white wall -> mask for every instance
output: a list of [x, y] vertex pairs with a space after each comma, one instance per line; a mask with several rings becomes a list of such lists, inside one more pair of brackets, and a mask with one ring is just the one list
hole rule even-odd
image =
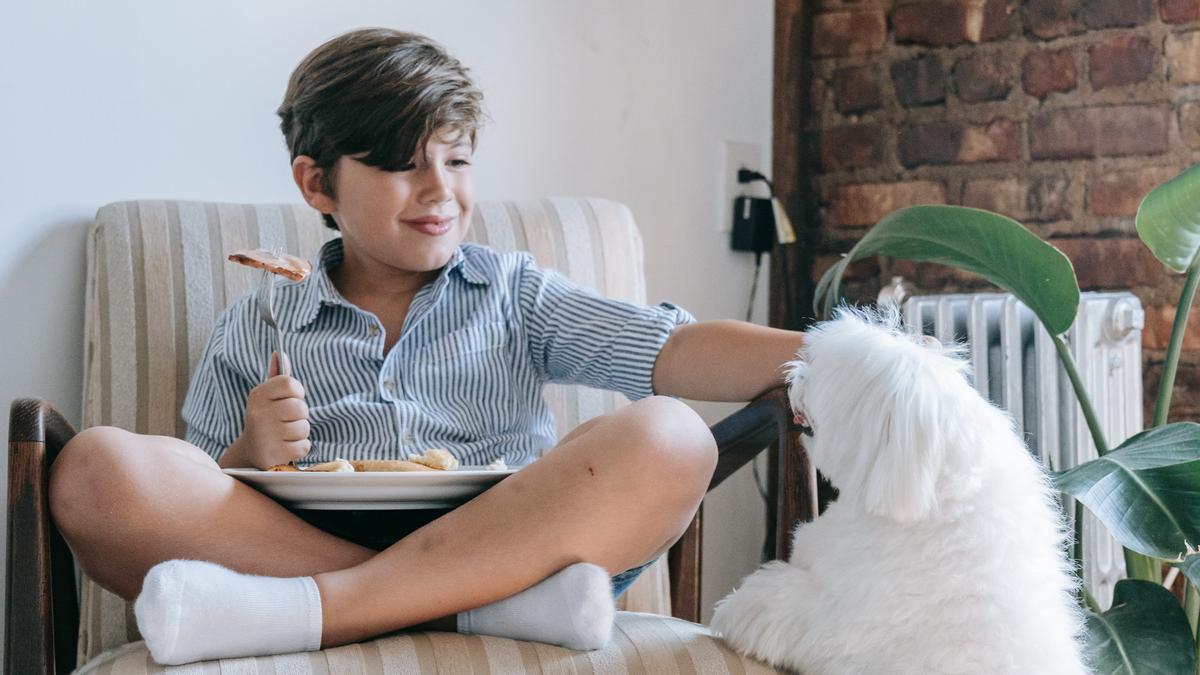
[[[0, 426], [8, 428], [8, 402], [19, 396], [46, 397], [78, 424], [81, 406], [84, 230], [99, 205], [119, 199], [152, 198], [248, 201], [297, 200], [274, 113], [291, 70], [309, 49], [351, 27], [382, 25], [425, 32], [446, 44], [478, 76], [493, 123], [483, 132], [475, 169], [480, 200], [590, 194], [629, 204], [645, 234], [650, 301], [674, 300], [703, 319], [744, 317], [753, 264], [747, 254], [732, 253], [714, 224], [720, 140], [757, 141], [769, 161], [771, 84], [772, 2], [648, 0], [417, 3], [374, 0], [323, 3], [276, 0], [157, 3], [116, 0], [108, 2], [24, 2], [9, 8], [0, 30], [0, 132], [5, 158], [0, 164], [0, 324], [4, 341], [0, 356]], [[713, 602], [756, 565], [762, 534], [762, 505], [744, 471], [708, 498], [705, 540], [705, 619]], [[704, 417], [713, 422], [736, 406], [699, 404]], [[755, 321], [765, 322], [764, 294], [760, 294]]]

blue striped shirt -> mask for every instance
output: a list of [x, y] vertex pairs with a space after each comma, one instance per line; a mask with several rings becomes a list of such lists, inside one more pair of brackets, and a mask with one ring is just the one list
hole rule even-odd
[[[434, 447], [446, 448], [465, 465], [481, 465], [503, 458], [511, 467], [528, 464], [556, 442], [554, 418], [541, 392], [546, 382], [571, 383], [618, 391], [633, 400], [652, 394], [651, 379], [655, 360], [672, 329], [695, 319], [669, 302], [649, 307], [602, 297], [555, 272], [538, 268], [529, 253], [501, 253], [478, 244], [460, 244], [437, 278], [416, 293], [394, 347], [385, 355], [383, 327], [376, 317], [343, 299], [326, 272], [342, 263], [342, 241], [335, 238], [322, 247], [320, 265], [303, 283], [281, 282], [275, 293], [276, 321], [284, 333], [284, 348], [293, 363], [293, 374], [305, 387], [313, 447], [306, 460], [403, 458]], [[219, 317], [191, 382], [181, 414], [187, 426], [186, 440], [217, 458], [243, 431], [247, 396], [264, 378], [274, 336], [260, 319], [253, 293], [235, 300]]]

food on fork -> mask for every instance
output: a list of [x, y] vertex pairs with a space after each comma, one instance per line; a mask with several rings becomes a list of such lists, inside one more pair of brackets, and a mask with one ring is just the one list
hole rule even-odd
[[270, 251], [259, 249], [242, 249], [229, 254], [227, 260], [252, 267], [266, 270], [274, 274], [280, 275], [297, 282], [303, 281], [312, 270], [312, 264], [308, 261], [285, 253], [277, 255]]

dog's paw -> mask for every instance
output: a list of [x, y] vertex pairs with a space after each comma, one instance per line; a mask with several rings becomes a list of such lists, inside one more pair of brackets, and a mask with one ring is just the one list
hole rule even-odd
[[778, 666], [795, 667], [795, 656], [789, 648], [798, 615], [796, 602], [807, 595], [808, 577], [806, 573], [783, 561], [771, 561], [747, 577], [735, 591], [716, 603], [710, 627], [736, 651]]

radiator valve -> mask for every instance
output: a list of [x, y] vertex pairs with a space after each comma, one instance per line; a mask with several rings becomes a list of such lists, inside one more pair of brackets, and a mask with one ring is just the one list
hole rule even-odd
[[876, 304], [880, 307], [893, 306], [900, 307], [907, 295], [907, 291], [903, 283], [903, 278], [900, 276], [893, 276], [890, 283], [886, 286], [882, 288], [877, 297]]
[[1107, 320], [1104, 325], [1109, 338], [1118, 342], [1124, 340], [1134, 331], [1139, 331], [1144, 328], [1145, 320], [1144, 311], [1134, 302], [1127, 298], [1121, 298], [1110, 302], [1107, 313]]

